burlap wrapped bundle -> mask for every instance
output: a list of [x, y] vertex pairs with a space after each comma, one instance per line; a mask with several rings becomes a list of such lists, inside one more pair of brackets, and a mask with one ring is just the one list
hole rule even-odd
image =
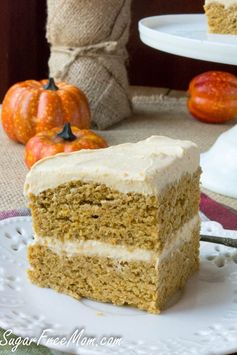
[[128, 83], [125, 62], [127, 55], [125, 47], [128, 39], [130, 20], [130, 10], [131, 0], [48, 0], [47, 40], [51, 45], [51, 53], [49, 61], [50, 76], [53, 76], [57, 80], [61, 80], [66, 81], [79, 87], [87, 94], [90, 102], [92, 113], [92, 118], [94, 125], [100, 129], [104, 129], [113, 124], [130, 115], [131, 109], [128, 93]]

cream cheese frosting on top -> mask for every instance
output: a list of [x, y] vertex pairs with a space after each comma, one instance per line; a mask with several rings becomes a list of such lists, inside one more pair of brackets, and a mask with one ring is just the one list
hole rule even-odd
[[148, 195], [153, 195], [159, 193], [166, 185], [171, 183], [180, 179], [183, 174], [188, 173], [192, 174], [196, 171], [199, 165], [199, 151], [196, 145], [189, 141], [175, 140], [167, 137], [159, 136], [151, 136], [151, 137], [137, 143], [126, 143], [101, 149], [87, 150], [83, 150], [71, 153], [62, 153], [41, 160], [34, 165], [27, 175], [24, 188], [25, 195], [32, 194], [37, 195], [41, 192], [68, 182], [79, 180], [85, 182], [103, 184], [124, 193], [133, 192]]
[[218, 3], [224, 5], [225, 8], [232, 7], [230, 6], [237, 5], [237, 0], [205, 0], [205, 4], [207, 5], [213, 3]]

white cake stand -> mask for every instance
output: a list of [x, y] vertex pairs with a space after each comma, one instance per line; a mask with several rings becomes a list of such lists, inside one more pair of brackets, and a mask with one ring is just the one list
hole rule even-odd
[[[150, 17], [142, 19], [139, 23], [140, 38], [144, 43], [153, 48], [170, 53], [196, 59], [209, 61], [226, 64], [237, 65], [237, 36], [227, 35], [216, 35], [208, 34], [206, 18], [204, 15], [170, 15]], [[201, 180], [203, 187], [215, 192], [232, 197], [237, 198], [237, 125], [221, 135], [209, 151], [201, 155], [201, 165], [203, 172]]]

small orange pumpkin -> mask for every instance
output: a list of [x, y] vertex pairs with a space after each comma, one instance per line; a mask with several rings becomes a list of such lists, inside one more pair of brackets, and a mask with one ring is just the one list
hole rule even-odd
[[237, 114], [237, 78], [236, 76], [226, 72], [216, 71], [210, 71], [197, 76], [190, 82], [189, 91], [190, 96], [187, 103], [190, 113], [196, 118], [201, 121], [211, 123], [220, 123], [233, 119]]
[[63, 82], [54, 82], [53, 78], [41, 81], [29, 80], [15, 84], [7, 92], [3, 101], [2, 108], [2, 124], [5, 131], [9, 138], [22, 144], [26, 144], [28, 140], [36, 134], [42, 131], [48, 130], [54, 127], [62, 126], [65, 122], [69, 122], [74, 126], [86, 129], [90, 127], [90, 120], [91, 116], [88, 101], [84, 93], [78, 88], [72, 85], [67, 84]]
[[106, 141], [100, 136], [89, 130], [81, 129], [76, 128], [78, 127], [71, 127], [70, 123], [66, 123], [63, 128], [54, 128], [45, 132], [41, 132], [36, 135], [29, 140], [25, 147], [25, 162], [28, 168], [29, 168], [35, 163], [39, 160], [46, 157], [55, 155], [59, 153], [66, 152], [70, 152], [77, 151], [83, 149], [93, 149], [104, 148], [108, 146]]

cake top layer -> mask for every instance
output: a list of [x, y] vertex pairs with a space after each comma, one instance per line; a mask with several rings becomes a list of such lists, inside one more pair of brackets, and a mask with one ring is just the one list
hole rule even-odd
[[217, 3], [221, 4], [226, 8], [231, 7], [229, 6], [237, 5], [237, 0], [205, 0], [205, 4], [207, 5], [211, 3]]
[[32, 194], [37, 195], [41, 192], [58, 186], [67, 182], [79, 180], [85, 182], [103, 184], [124, 193], [133, 192], [148, 195], [155, 195], [161, 191], [166, 185], [178, 180], [186, 173], [192, 173], [196, 171], [199, 165], [199, 151], [196, 145], [189, 141], [175, 140], [167, 137], [159, 136], [153, 136], [137, 143], [126, 143], [102, 149], [88, 150], [83, 150], [71, 153], [62, 153], [55, 156], [44, 159], [35, 164], [27, 175], [24, 189], [25, 195]]

